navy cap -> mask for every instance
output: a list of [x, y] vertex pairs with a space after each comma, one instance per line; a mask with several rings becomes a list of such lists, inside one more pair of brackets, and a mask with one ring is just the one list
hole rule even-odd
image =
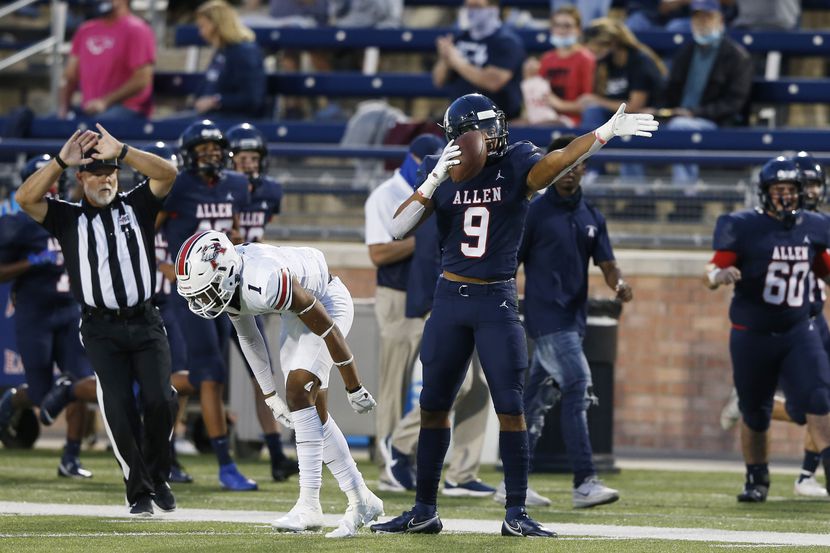
[[433, 134], [420, 134], [410, 143], [409, 152], [420, 159], [422, 159], [427, 156], [440, 153], [446, 145], [446, 141], [442, 138]]
[[718, 0], [693, 0], [690, 5], [690, 9], [692, 12], [699, 11], [720, 12], [721, 8], [720, 1]]
[[[92, 171], [101, 168], [114, 168], [118, 170], [119, 166], [117, 158], [109, 159], [93, 159], [93, 161], [87, 164], [78, 166], [76, 171]], [[84, 156], [86, 158], [91, 158], [93, 153], [98, 154], [97, 150], [91, 149], [86, 152]]]

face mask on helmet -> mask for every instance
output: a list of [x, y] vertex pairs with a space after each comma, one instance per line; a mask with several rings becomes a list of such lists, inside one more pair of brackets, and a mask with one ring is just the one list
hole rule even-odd
[[452, 140], [471, 130], [480, 130], [485, 132], [488, 151], [488, 163], [496, 161], [506, 153], [508, 132], [504, 112], [498, 109], [490, 99], [480, 94], [470, 94], [459, 98], [450, 105], [444, 116], [443, 127], [447, 140]]
[[227, 236], [217, 231], [205, 231], [189, 238], [183, 245], [177, 256], [175, 267], [177, 275], [177, 293], [187, 300], [189, 309], [195, 314], [206, 319], [216, 318], [227, 308], [237, 289], [240, 280], [241, 260]]
[[805, 151], [800, 151], [793, 159], [798, 169], [803, 190], [803, 208], [812, 211], [818, 211], [819, 206], [824, 202], [826, 190], [826, 178], [823, 166], [811, 155]]
[[[205, 120], [191, 124], [185, 129], [179, 140], [179, 148], [182, 159], [182, 164], [184, 169], [202, 174], [210, 178], [216, 178], [220, 175], [226, 163], [227, 151], [227, 140], [219, 129], [210, 120]], [[209, 143], [217, 144], [219, 154], [213, 159], [207, 158], [202, 154], [196, 152], [198, 146]]]
[[[780, 156], [769, 161], [762, 167], [759, 177], [759, 194], [761, 203], [765, 211], [772, 214], [785, 223], [788, 228], [792, 227], [796, 221], [802, 206], [803, 191], [802, 182], [799, 176], [799, 171], [793, 159]], [[775, 194], [771, 193], [772, 187], [780, 184], [791, 185], [795, 187], [795, 194], [791, 195]]]

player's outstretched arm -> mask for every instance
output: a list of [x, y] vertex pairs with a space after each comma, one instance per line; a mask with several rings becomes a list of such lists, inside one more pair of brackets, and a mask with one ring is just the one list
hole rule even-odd
[[653, 132], [658, 129], [659, 124], [651, 114], [625, 114], [626, 103], [622, 103], [610, 120], [594, 131], [581, 136], [563, 148], [549, 153], [534, 165], [527, 177], [527, 186], [531, 192], [538, 191], [554, 183], [576, 165], [582, 162], [599, 150], [615, 136], [634, 136], [651, 137]]
[[348, 394], [348, 400], [353, 409], [359, 413], [364, 413], [372, 410], [376, 404], [375, 400], [360, 382], [357, 366], [352, 353], [344, 337], [337, 326], [323, 306], [313, 295], [302, 287], [296, 278], [292, 276], [292, 301], [289, 309], [296, 314], [310, 331], [323, 338], [331, 357], [338, 368]]
[[434, 209], [433, 195], [439, 186], [447, 179], [450, 167], [459, 164], [460, 148], [451, 140], [444, 149], [435, 166], [417, 190], [396, 210], [392, 222], [392, 234], [394, 238], [399, 240], [405, 238], [412, 232], [425, 220], [429, 217]]

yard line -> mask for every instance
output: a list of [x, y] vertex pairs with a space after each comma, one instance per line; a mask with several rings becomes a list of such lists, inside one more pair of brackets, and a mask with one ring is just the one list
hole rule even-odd
[[[614, 539], [649, 539], [712, 542], [781, 545], [816, 546], [830, 546], [830, 534], [820, 534], [785, 532], [738, 531], [703, 528], [689, 528], [556, 523], [548, 523], [562, 536]], [[0, 514], [64, 516], [89, 516], [107, 518], [129, 518], [126, 514], [126, 507], [117, 507], [110, 505], [84, 505], [48, 504], [0, 501]], [[219, 522], [269, 524], [280, 512], [204, 509], [178, 509], [172, 513], [162, 513], [152, 518], [158, 520], [188, 522]], [[501, 520], [442, 519], [445, 531], [460, 533], [478, 533], [499, 534]], [[337, 525], [341, 515], [324, 515], [325, 526], [333, 527]], [[2, 536], [15, 537], [7, 533]]]

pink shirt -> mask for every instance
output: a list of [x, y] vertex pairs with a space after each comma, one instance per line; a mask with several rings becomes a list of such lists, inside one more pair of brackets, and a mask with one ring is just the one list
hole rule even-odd
[[[137, 16], [129, 14], [114, 21], [98, 18], [85, 22], [73, 36], [71, 53], [78, 58], [79, 84], [84, 103], [108, 94], [122, 86], [132, 75], [136, 69], [155, 62], [155, 37], [149, 25]], [[152, 93], [152, 83], [137, 94], [122, 101], [124, 106], [149, 116], [153, 110]]]

